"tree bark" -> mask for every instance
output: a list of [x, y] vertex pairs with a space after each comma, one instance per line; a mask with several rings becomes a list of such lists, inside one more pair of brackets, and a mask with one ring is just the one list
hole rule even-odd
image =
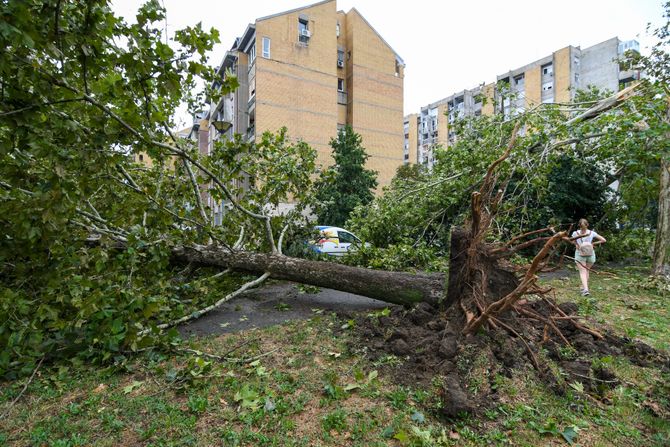
[[657, 222], [656, 234], [653, 257], [653, 274], [660, 276], [670, 276], [670, 160], [662, 158], [661, 163], [660, 181]]
[[272, 278], [281, 279], [353, 293], [390, 303], [409, 306], [419, 302], [426, 302], [435, 306], [440, 304], [446, 292], [446, 276], [442, 274], [392, 272], [354, 267], [328, 262], [307, 260], [276, 254], [239, 251], [231, 252], [222, 247], [212, 246], [189, 246], [174, 248], [172, 255], [173, 261], [213, 266], [258, 273], [268, 272]]

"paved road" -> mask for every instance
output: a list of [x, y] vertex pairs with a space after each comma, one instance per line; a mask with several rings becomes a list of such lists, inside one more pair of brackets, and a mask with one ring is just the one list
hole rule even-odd
[[180, 326], [179, 330], [182, 336], [216, 334], [237, 332], [248, 329], [265, 327], [283, 323], [287, 321], [307, 319], [312, 317], [321, 311], [326, 312], [362, 311], [389, 307], [387, 303], [353, 294], [327, 289], [322, 289], [316, 294], [299, 294], [296, 284], [288, 282], [271, 283], [260, 288], [249, 291], [225, 304], [221, 307], [190, 323]]
[[[232, 333], [254, 328], [261, 328], [296, 320], [308, 319], [319, 313], [332, 312], [364, 311], [388, 307], [389, 304], [362, 296], [330, 289], [321, 289], [317, 294], [303, 294], [298, 291], [297, 284], [289, 282], [273, 282], [260, 288], [251, 290], [227, 303], [218, 309], [190, 323], [178, 327], [182, 336]], [[539, 275], [545, 280], [566, 277], [574, 273], [563, 269], [555, 272], [543, 273]]]

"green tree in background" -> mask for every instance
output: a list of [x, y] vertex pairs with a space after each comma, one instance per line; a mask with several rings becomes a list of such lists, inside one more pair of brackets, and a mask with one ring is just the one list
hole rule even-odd
[[315, 186], [317, 203], [315, 209], [320, 224], [327, 225], [341, 226], [345, 224], [352, 210], [359, 205], [366, 205], [372, 202], [374, 198], [373, 192], [377, 185], [377, 173], [364, 167], [368, 156], [362, 144], [362, 137], [347, 126], [339, 132], [337, 138], [332, 139], [330, 144], [333, 149], [333, 156], [335, 164], [324, 171]]
[[593, 221], [601, 218], [604, 212], [604, 208], [607, 201], [607, 177], [602, 168], [592, 161], [575, 158], [565, 155], [561, 155], [557, 159], [553, 168], [548, 172], [548, 190], [552, 192], [547, 195], [545, 205], [551, 210], [551, 214], [559, 223], [572, 222], [577, 222], [580, 218], [585, 217]]

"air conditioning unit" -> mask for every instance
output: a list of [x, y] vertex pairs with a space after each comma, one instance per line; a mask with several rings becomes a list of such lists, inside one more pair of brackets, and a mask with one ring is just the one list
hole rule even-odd
[[337, 67], [342, 68], [344, 67], [344, 61], [342, 60], [338, 60], [337, 63]]
[[311, 37], [311, 33], [310, 30], [306, 29], [302, 29], [300, 33], [301, 36], [304, 37], [309, 38]]

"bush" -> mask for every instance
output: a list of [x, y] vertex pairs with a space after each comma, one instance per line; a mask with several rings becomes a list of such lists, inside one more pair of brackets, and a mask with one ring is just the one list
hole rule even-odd
[[603, 261], [623, 261], [627, 260], [646, 261], [651, 258], [655, 236], [655, 232], [652, 230], [640, 228], [634, 229], [623, 229], [606, 236], [607, 243], [598, 247], [598, 260]]
[[434, 249], [422, 242], [415, 246], [408, 244], [392, 244], [385, 248], [373, 247], [361, 247], [358, 251], [354, 252], [343, 258], [343, 262], [349, 265], [361, 266], [376, 269], [392, 271], [447, 271], [449, 262], [449, 256]]

